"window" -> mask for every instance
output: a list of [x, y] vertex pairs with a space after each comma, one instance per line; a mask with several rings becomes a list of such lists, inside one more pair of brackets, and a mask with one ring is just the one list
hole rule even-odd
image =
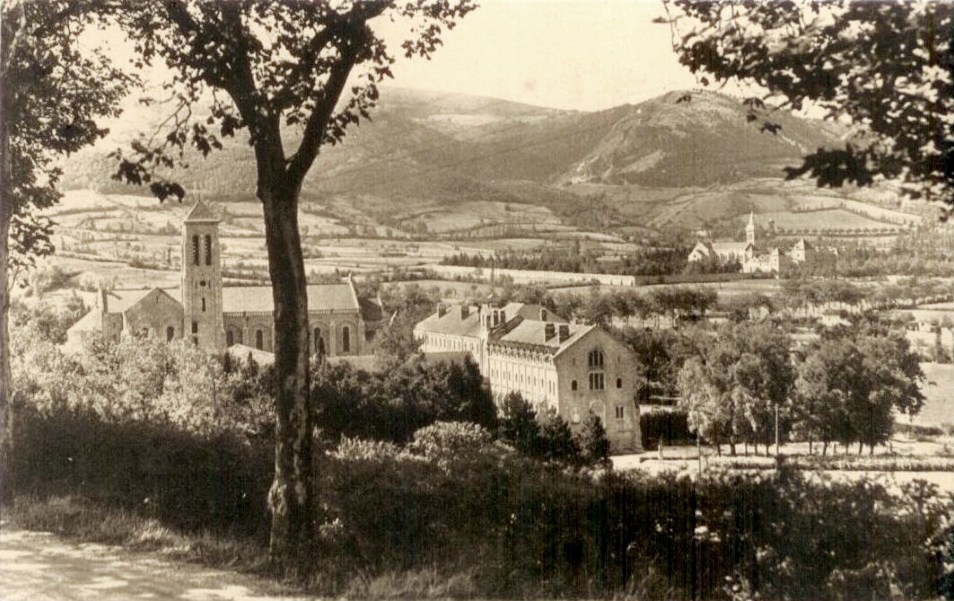
[[264, 350], [264, 333], [262, 329], [257, 329], [255, 333], [255, 345], [258, 350]]
[[192, 321], [191, 327], [191, 331], [194, 335], [198, 333], [198, 322], [196, 321]]
[[617, 389], [622, 388], [622, 380], [621, 378], [617, 378], [616, 383], [616, 387], [619, 388]]
[[578, 389], [578, 385], [576, 380], [572, 380], [571, 383], [571, 389], [572, 391], [576, 391]]
[[201, 311], [204, 312], [206, 311], [206, 299], [203, 297], [201, 300]]
[[604, 364], [604, 356], [601, 350], [595, 349], [589, 353], [588, 360], [588, 366], [591, 368], [602, 368]]
[[226, 333], [226, 338], [227, 346], [231, 346], [235, 343], [234, 338], [234, 334], [233, 330], [229, 329]]
[[171, 326], [170, 326], [166, 328], [166, 335], [167, 341], [171, 341], [174, 339], [175, 335], [175, 327]]
[[342, 328], [342, 344], [341, 342], [342, 353], [350, 353], [350, 329], [347, 325]]
[[600, 372], [593, 372], [589, 374], [589, 386], [590, 390], [604, 390], [604, 374]]
[[205, 249], [205, 265], [212, 265], [212, 242], [211, 235], [206, 234], [204, 237]]
[[615, 407], [615, 419], [620, 420], [624, 419], [624, 407], [622, 406], [619, 406]]
[[199, 265], [200, 263], [199, 235], [192, 235], [192, 249], [193, 265]]

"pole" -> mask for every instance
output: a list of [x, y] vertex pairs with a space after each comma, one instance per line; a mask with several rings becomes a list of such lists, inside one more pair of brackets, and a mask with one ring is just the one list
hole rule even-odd
[[778, 403], [775, 404], [774, 423], [775, 444], [775, 448], [776, 460], [778, 461], [780, 455], [779, 440], [780, 442], [779, 433], [779, 408]]

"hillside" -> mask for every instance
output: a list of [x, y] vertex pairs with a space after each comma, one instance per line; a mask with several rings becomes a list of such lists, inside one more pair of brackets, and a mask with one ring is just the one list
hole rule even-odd
[[[536, 223], [560, 222], [581, 227], [693, 227], [732, 222], [750, 210], [770, 212], [797, 210], [801, 205], [787, 196], [800, 186], [762, 185], [778, 202], [761, 203], [732, 194], [757, 179], [780, 179], [783, 166], [798, 164], [802, 155], [818, 147], [840, 145], [839, 134], [832, 126], [781, 113], [771, 116], [782, 128], [778, 134], [762, 133], [759, 122], [746, 121], [746, 108], [733, 98], [708, 92], [692, 92], [690, 102], [678, 101], [686, 93], [674, 92], [644, 102], [591, 113], [548, 109], [488, 98], [393, 88], [385, 90], [372, 120], [352, 130], [342, 145], [324, 149], [303, 187], [305, 206], [357, 224], [407, 228], [439, 220], [439, 232], [528, 219]], [[251, 150], [243, 139], [234, 139], [207, 158], [188, 156], [190, 167], [171, 174], [190, 191], [201, 190], [208, 197], [224, 203], [254, 199], [254, 168]], [[73, 156], [64, 166], [63, 184], [66, 189], [92, 189], [103, 193], [145, 194], [145, 190], [124, 186], [110, 179], [114, 166], [106, 154], [129, 140], [113, 139]], [[298, 145], [298, 131], [286, 131], [287, 146]], [[733, 196], [698, 208], [714, 195]], [[511, 207], [528, 204], [533, 216]], [[149, 119], [157, 124], [162, 115], [150, 114]], [[812, 186], [801, 185], [801, 194]]]

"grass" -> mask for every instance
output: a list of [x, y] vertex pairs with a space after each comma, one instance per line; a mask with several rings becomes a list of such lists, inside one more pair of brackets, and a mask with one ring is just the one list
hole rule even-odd
[[21, 496], [3, 507], [3, 518], [9, 525], [20, 529], [53, 533], [65, 539], [120, 546], [131, 551], [153, 552], [167, 559], [196, 563], [212, 568], [232, 570], [260, 575], [268, 572], [268, 547], [259, 541], [206, 532], [190, 533], [178, 532], [165, 526], [157, 520], [129, 511], [99, 506], [76, 497], [56, 497], [43, 499]]
[[207, 532], [187, 533], [174, 530], [155, 519], [134, 512], [101, 506], [73, 496], [45, 498], [21, 496], [3, 507], [4, 526], [25, 530], [52, 533], [64, 540], [117, 546], [131, 552], [148, 553], [166, 560], [196, 564], [213, 569], [233, 571], [263, 578], [264, 590], [275, 595], [310, 593], [322, 594], [332, 590], [346, 598], [383, 599], [456, 599], [477, 597], [480, 591], [475, 568], [465, 566], [450, 575], [433, 567], [387, 573], [373, 577], [358, 575], [343, 584], [325, 581], [330, 574], [313, 573], [307, 582], [300, 583], [294, 577], [279, 579], [268, 563], [268, 548], [264, 541]]

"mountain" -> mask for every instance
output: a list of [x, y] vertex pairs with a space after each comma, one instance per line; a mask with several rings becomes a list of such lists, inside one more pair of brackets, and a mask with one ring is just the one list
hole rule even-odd
[[[748, 122], [747, 108], [734, 98], [709, 92], [672, 93], [637, 104], [596, 112], [563, 111], [468, 95], [387, 88], [371, 119], [350, 131], [343, 144], [324, 149], [303, 186], [303, 200], [360, 222], [403, 226], [413, 222], [456, 216], [462, 227], [508, 219], [490, 212], [489, 206], [527, 205], [544, 209], [561, 221], [589, 227], [643, 223], [654, 218], [638, 208], [655, 205], [650, 198], [660, 189], [685, 191], [738, 184], [757, 178], [780, 178], [784, 166], [798, 164], [803, 155], [821, 146], [840, 145], [840, 132], [828, 125], [780, 112], [770, 118], [782, 127], [776, 135], [760, 131], [761, 121]], [[241, 139], [233, 139], [207, 158], [187, 152], [189, 167], [170, 174], [189, 190], [202, 190], [206, 196], [223, 202], [254, 199], [254, 163], [250, 147]], [[115, 164], [106, 154], [129, 140], [113, 139], [76, 154], [64, 166], [64, 188], [90, 188], [103, 192], [146, 194], [145, 190], [127, 187], [109, 179]], [[285, 132], [289, 148], [298, 144], [298, 131]], [[148, 119], [158, 124], [164, 116], [154, 112]]]

